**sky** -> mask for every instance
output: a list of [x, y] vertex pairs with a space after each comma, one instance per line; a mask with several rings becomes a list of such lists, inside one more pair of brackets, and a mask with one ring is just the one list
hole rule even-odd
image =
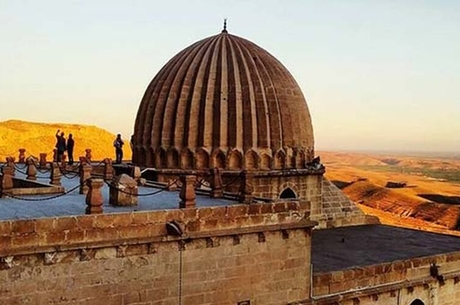
[[96, 125], [129, 138], [132, 133], [137, 110], [146, 87], [163, 65], [177, 53], [197, 40], [220, 33], [224, 18], [228, 18], [228, 32], [248, 39], [265, 49], [282, 62], [297, 80], [307, 101], [312, 118], [316, 150], [421, 151], [460, 152], [460, 17], [460, 1], [396, 0], [379, 1], [327, 0], [197, 1], [135, 1], [75, 1], [50, 1], [0, 0], [0, 121], [16, 119], [38, 122], [58, 122]]

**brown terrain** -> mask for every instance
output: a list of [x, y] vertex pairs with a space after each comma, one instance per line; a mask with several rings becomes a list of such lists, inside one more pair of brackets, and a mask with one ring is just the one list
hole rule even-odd
[[431, 156], [387, 155], [344, 152], [319, 152], [322, 161], [326, 167], [326, 177], [331, 180], [366, 213], [377, 216], [381, 219], [382, 223], [425, 230], [455, 234], [460, 225], [460, 156]]
[[[18, 159], [18, 148], [26, 148], [26, 157], [31, 156], [38, 157], [40, 153], [48, 153], [47, 159], [51, 161], [56, 140], [55, 134], [58, 129], [65, 133], [66, 139], [71, 132], [75, 140], [74, 159], [85, 155], [85, 149], [90, 148], [92, 151], [92, 160], [101, 160], [106, 157], [115, 158], [114, 153], [113, 142], [115, 135], [105, 130], [95, 126], [85, 125], [57, 123], [39, 123], [16, 120], [9, 120], [0, 123], [0, 161], [4, 163], [6, 156], [12, 156]], [[128, 140], [125, 140], [124, 153], [124, 159], [131, 160], [131, 152]]]

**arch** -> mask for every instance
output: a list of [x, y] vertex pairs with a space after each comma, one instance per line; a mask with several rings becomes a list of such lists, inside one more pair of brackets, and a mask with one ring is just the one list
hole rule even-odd
[[298, 198], [296, 193], [289, 187], [287, 187], [281, 192], [279, 198], [282, 199], [296, 199]]
[[167, 156], [166, 151], [164, 148], [159, 148], [157, 151], [156, 155], [155, 153], [155, 166], [158, 168], [166, 168], [167, 164]]
[[242, 168], [242, 154], [238, 150], [234, 150], [230, 152], [228, 156], [228, 165], [229, 169], [233, 170]]
[[247, 151], [245, 157], [245, 168], [248, 169], [257, 169], [259, 166], [259, 162], [257, 153], [254, 150], [250, 149], [252, 150]]
[[285, 168], [286, 162], [286, 156], [283, 150], [278, 150], [275, 155], [274, 161], [275, 163], [275, 169], [281, 169]]
[[413, 300], [410, 304], [411, 305], [425, 305], [425, 303], [419, 299], [417, 299]]
[[192, 152], [187, 148], [181, 152], [181, 165], [182, 169], [192, 169], [194, 164], [193, 162], [194, 156]]
[[144, 147], [140, 147], [139, 152], [138, 159], [139, 157], [139, 162], [142, 164], [146, 164], [147, 149]]
[[179, 168], [179, 154], [177, 150], [173, 148], [168, 151], [167, 160], [168, 168]]
[[140, 164], [139, 151], [139, 147], [134, 147], [132, 151], [132, 163], [136, 164]]
[[226, 160], [224, 152], [222, 150], [218, 149], [213, 152], [213, 158], [212, 156], [213, 162], [213, 167], [215, 167], [221, 169], [225, 169], [226, 167]]
[[271, 169], [271, 167], [272, 157], [265, 153], [261, 155], [261, 157], [260, 168], [263, 169], [267, 170]]
[[295, 160], [296, 166], [296, 168], [305, 168], [305, 152], [302, 150], [301, 150], [297, 152]]
[[296, 151], [293, 149], [289, 147], [287, 147], [284, 149], [286, 157], [285, 160], [285, 168], [295, 168], [295, 161]]
[[155, 149], [152, 147], [150, 147], [147, 152], [145, 160], [145, 165], [148, 167], [154, 167], [155, 163]]
[[196, 155], [196, 168], [199, 169], [204, 169], [209, 168], [209, 153], [203, 148], [201, 148], [197, 150]]

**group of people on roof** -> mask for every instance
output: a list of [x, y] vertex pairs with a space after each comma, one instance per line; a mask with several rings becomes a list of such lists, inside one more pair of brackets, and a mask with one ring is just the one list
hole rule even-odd
[[[56, 156], [56, 160], [54, 161], [61, 162], [64, 154], [67, 150], [68, 164], [71, 165], [74, 163], [74, 159], [73, 154], [75, 142], [71, 133], [66, 141], [64, 132], [62, 132], [58, 129], [55, 135], [56, 139], [56, 143], [55, 147], [57, 151]], [[123, 147], [124, 143], [121, 138], [121, 134], [117, 134], [117, 136], [113, 143], [113, 145], [115, 148], [116, 161], [115, 164], [121, 164], [123, 157]]]

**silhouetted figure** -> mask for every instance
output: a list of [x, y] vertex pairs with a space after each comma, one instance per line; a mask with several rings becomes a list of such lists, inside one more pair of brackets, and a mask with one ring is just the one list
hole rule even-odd
[[55, 148], [57, 149], [57, 153], [56, 160], [54, 161], [60, 162], [62, 161], [62, 157], [64, 153], [66, 150], [66, 140], [64, 136], [64, 132], [61, 132], [59, 135], [60, 130], [58, 129], [55, 136], [56, 136], [56, 143]]
[[68, 163], [69, 165], [73, 165], [74, 161], [73, 155], [74, 145], [74, 141], [72, 133], [71, 135], [70, 133], [67, 142], [67, 147], [68, 159]]
[[118, 134], [113, 144], [115, 148], [116, 156], [116, 164], [120, 164], [122, 163], [123, 153], [122, 146], [123, 148], [124, 143], [122, 139], [121, 138], [121, 134]]

